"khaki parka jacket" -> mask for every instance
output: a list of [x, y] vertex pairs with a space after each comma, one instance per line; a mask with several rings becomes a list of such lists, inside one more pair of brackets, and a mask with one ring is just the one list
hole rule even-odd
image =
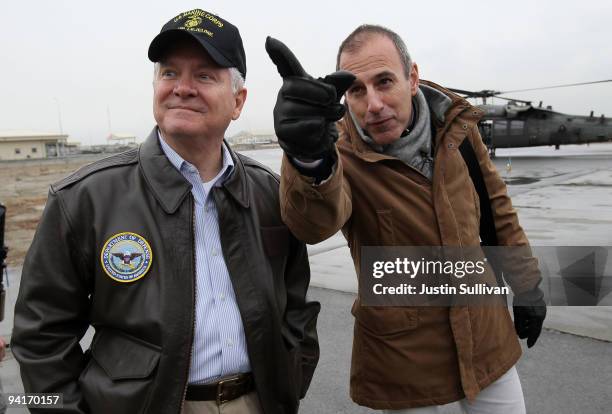
[[[507, 246], [527, 246], [528, 241], [519, 223], [504, 183], [490, 160], [477, 128], [482, 112], [463, 99], [430, 82], [420, 81], [448, 95], [453, 100], [443, 119], [433, 119], [434, 169], [432, 182], [419, 172], [396, 158], [373, 151], [359, 136], [349, 115], [339, 122], [340, 139], [337, 143], [337, 162], [332, 176], [319, 185], [312, 185], [312, 179], [300, 174], [285, 156], [281, 173], [281, 210], [284, 221], [298, 238], [308, 243], [317, 243], [341, 230], [346, 238], [358, 275], [362, 246], [479, 246], [479, 198], [458, 147], [467, 138], [475, 150], [490, 198], [499, 244]], [[351, 397], [356, 403], [376, 409], [395, 409], [444, 404], [466, 397], [473, 398], [515, 364], [521, 355], [521, 348], [506, 306], [420, 307], [363, 307], [358, 296], [351, 310], [355, 320], [350, 386]], [[516, 294], [536, 287], [540, 277], [534, 258], [506, 280]]]
[[[195, 324], [195, 280], [194, 201], [189, 182], [174, 168], [161, 149], [156, 128], [140, 148], [96, 162], [51, 186], [46, 207], [25, 261], [15, 312], [12, 349], [20, 366], [25, 392], [63, 393], [64, 409], [39, 412], [122, 414], [180, 414], [186, 392]], [[256, 391], [266, 414], [295, 413], [312, 377], [319, 353], [315, 324], [320, 304], [305, 300], [310, 276], [306, 247], [293, 236], [281, 220], [278, 195], [279, 177], [264, 166], [230, 150], [235, 166], [222, 185], [211, 190], [217, 208], [223, 258], [227, 266], [242, 319]], [[135, 233], [148, 242], [152, 258], [148, 272], [136, 280], [122, 283], [112, 279], [103, 268], [103, 246], [115, 235], [125, 232]], [[83, 352], [78, 343], [90, 324], [96, 329], [89, 351]]]

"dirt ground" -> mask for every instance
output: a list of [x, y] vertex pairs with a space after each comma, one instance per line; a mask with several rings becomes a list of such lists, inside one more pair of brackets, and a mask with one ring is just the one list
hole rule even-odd
[[8, 266], [18, 266], [22, 264], [26, 253], [31, 243], [35, 230], [44, 208], [50, 184], [58, 181], [80, 167], [93, 161], [109, 155], [91, 155], [72, 158], [43, 160], [9, 161], [0, 162], [0, 202], [6, 206], [7, 214], [5, 228], [5, 244], [9, 249], [7, 260]]

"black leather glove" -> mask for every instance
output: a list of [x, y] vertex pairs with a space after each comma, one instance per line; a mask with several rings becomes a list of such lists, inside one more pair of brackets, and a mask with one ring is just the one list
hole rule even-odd
[[521, 340], [527, 338], [527, 345], [529, 349], [535, 344], [541, 332], [544, 320], [546, 316], [546, 305], [543, 298], [544, 293], [537, 287], [531, 291], [515, 296], [513, 300], [513, 304], [514, 324], [517, 335]]
[[345, 71], [337, 71], [323, 78], [315, 79], [307, 74], [295, 56], [285, 44], [271, 37], [267, 37], [265, 47], [283, 80], [283, 84], [279, 92], [274, 110], [274, 126], [281, 148], [289, 155], [302, 160], [312, 160], [324, 158], [332, 153], [338, 134], [334, 124], [345, 114], [345, 107], [339, 103], [342, 96], [355, 79], [354, 75]]

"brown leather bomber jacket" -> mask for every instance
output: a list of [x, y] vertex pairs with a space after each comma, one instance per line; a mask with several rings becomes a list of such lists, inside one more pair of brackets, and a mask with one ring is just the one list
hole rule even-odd
[[[186, 388], [194, 330], [195, 297], [194, 204], [190, 185], [163, 154], [155, 129], [140, 148], [101, 160], [83, 168], [51, 187], [46, 207], [24, 265], [20, 290], [16, 306], [12, 345], [14, 354], [19, 363], [26, 392], [63, 393], [64, 413], [180, 413]], [[319, 354], [315, 324], [320, 304], [305, 301], [310, 274], [305, 245], [296, 240], [280, 219], [278, 193], [278, 177], [265, 167], [246, 157], [232, 152], [235, 167], [223, 186], [213, 188], [212, 193], [218, 210], [222, 249], [241, 313], [256, 389], [265, 413], [295, 413], [310, 383]], [[101, 254], [105, 241], [121, 232], [133, 232], [147, 240], [153, 255], [150, 268], [140, 279], [125, 284], [114, 280], [103, 270]], [[90, 324], [96, 329], [90, 350], [83, 352], [78, 343]]]

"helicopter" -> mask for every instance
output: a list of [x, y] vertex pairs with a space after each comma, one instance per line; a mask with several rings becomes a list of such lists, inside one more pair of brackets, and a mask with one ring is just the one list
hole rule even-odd
[[[485, 90], [477, 91], [470, 91], [453, 88], [448, 89], [461, 95], [466, 98], [482, 98], [482, 104], [477, 106], [484, 111], [484, 115], [478, 124], [481, 135], [491, 157], [495, 157], [496, 148], [507, 148], [541, 146], [554, 146], [557, 151], [561, 145], [590, 143], [612, 141], [612, 119], [603, 115], [595, 116], [593, 111], [587, 116], [565, 114], [553, 111], [551, 106], [542, 107], [542, 100], [537, 107], [529, 101], [498, 96], [506, 94], [600, 83], [612, 82], [612, 80], [606, 80], [506, 91]], [[487, 98], [495, 97], [509, 101], [504, 105], [487, 104]]]

